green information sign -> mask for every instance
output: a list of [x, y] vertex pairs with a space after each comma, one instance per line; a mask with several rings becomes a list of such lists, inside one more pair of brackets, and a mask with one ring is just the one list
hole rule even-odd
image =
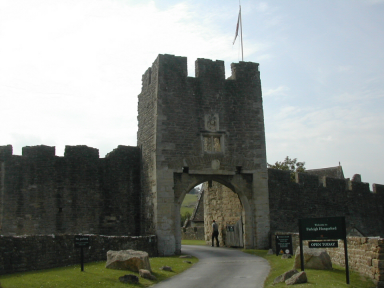
[[[300, 252], [301, 270], [304, 271], [304, 263], [303, 240], [327, 240], [331, 239], [333, 240], [340, 239], [344, 241], [345, 264], [346, 270], [346, 283], [349, 284], [349, 273], [348, 256], [347, 247], [346, 232], [345, 217], [327, 217], [323, 218], [315, 218], [299, 219]], [[322, 241], [320, 242], [309, 242], [309, 248], [334, 248], [338, 247], [338, 241]]]
[[332, 240], [341, 239], [345, 239], [346, 235], [345, 222], [345, 217], [328, 217], [326, 218], [316, 218], [300, 219], [299, 224], [300, 234], [301, 240], [321, 240], [334, 239]]

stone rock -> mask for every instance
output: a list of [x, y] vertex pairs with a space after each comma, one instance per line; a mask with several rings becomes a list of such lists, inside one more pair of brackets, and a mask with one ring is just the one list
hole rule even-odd
[[173, 271], [171, 267], [169, 266], [163, 266], [159, 269], [161, 270], [168, 271]]
[[136, 275], [128, 274], [130, 275], [126, 275], [119, 277], [120, 282], [124, 283], [133, 284], [137, 284], [139, 283], [139, 279]]
[[272, 249], [269, 249], [267, 253], [267, 255], [273, 255], [274, 254]]
[[[331, 270], [332, 268], [332, 264], [331, 259], [329, 255], [326, 251], [325, 249], [313, 248], [303, 247], [304, 259], [304, 267], [309, 269], [326, 270]], [[300, 252], [300, 247], [297, 247], [295, 258], [294, 269], [300, 269], [301, 267]]]
[[274, 285], [281, 282], [284, 282], [290, 278], [295, 274], [300, 273], [295, 269], [291, 270], [290, 270], [275, 278], [273, 284]]
[[188, 261], [182, 261], [185, 263], [192, 264], [192, 262]]
[[135, 272], [139, 272], [140, 269], [145, 269], [151, 271], [151, 269], [148, 254], [147, 252], [130, 250], [113, 251], [111, 250], [107, 252], [107, 259], [106, 268], [112, 269], [123, 270], [129, 270]]
[[139, 271], [139, 275], [143, 278], [151, 280], [156, 280], [157, 278], [153, 275], [152, 275], [150, 271], [145, 269], [140, 269]]
[[178, 258], [192, 258], [192, 256], [190, 255], [182, 255]]
[[292, 255], [290, 254], [283, 254], [281, 258], [282, 259], [288, 259], [292, 258]]
[[287, 285], [291, 285], [303, 283], [307, 283], [307, 278], [306, 273], [307, 272], [303, 271], [296, 274], [295, 274], [290, 278], [285, 281], [286, 286]]

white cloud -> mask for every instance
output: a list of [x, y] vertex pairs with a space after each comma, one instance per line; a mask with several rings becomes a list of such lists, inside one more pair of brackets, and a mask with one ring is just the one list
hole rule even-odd
[[286, 96], [287, 94], [286, 92], [290, 90], [287, 86], [286, 86], [283, 85], [273, 89], [266, 89], [266, 91], [264, 90], [266, 92], [263, 92], [263, 96]]
[[[136, 145], [137, 116], [137, 97], [141, 88], [141, 75], [150, 66], [159, 53], [174, 54], [180, 56], [188, 56], [189, 70], [190, 75], [194, 76], [194, 62], [197, 58], [228, 59], [237, 60], [231, 42], [233, 35], [229, 32], [224, 34], [214, 25], [216, 14], [207, 15], [196, 12], [189, 4], [181, 3], [164, 10], [159, 10], [154, 2], [135, 5], [129, 5], [125, 2], [104, 0], [60, 1], [40, 1], [36, 2], [17, 0], [2, 3], [0, 14], [0, 42], [7, 45], [0, 45], [0, 95], [3, 95], [0, 114], [7, 119], [9, 125], [1, 125], [0, 143], [14, 144], [15, 154], [21, 154], [21, 147], [17, 144], [26, 145], [57, 145], [57, 155], [62, 155], [64, 144], [84, 144], [98, 148], [102, 157], [119, 144]], [[245, 53], [252, 54], [259, 46], [250, 44]], [[228, 72], [230, 63], [226, 63]]]

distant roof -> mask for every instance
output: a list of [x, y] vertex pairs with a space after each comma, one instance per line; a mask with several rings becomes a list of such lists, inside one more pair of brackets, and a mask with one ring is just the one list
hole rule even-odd
[[306, 173], [319, 176], [320, 177], [324, 177], [324, 176], [332, 178], [343, 179], [345, 179], [343, 171], [342, 166], [335, 166], [337, 167], [332, 167], [317, 169], [313, 169], [305, 170]]

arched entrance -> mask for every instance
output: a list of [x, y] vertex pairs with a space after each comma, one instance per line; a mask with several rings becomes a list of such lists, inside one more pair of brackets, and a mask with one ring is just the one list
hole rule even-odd
[[207, 181], [215, 181], [228, 187], [237, 194], [244, 208], [244, 247], [249, 248], [264, 248], [268, 247], [269, 219], [269, 205], [264, 122], [259, 64], [249, 62], [231, 63], [232, 76], [225, 77], [224, 62], [219, 60], [197, 59], [195, 63], [195, 77], [188, 77], [187, 58], [170, 55], [159, 55], [153, 64], [142, 76], [142, 89], [139, 96], [138, 111], [138, 145], [141, 149], [141, 188], [142, 192], [141, 203], [142, 219], [141, 228], [143, 234], [157, 233], [158, 241], [158, 251], [160, 255], [171, 255], [180, 252], [181, 243], [180, 206], [185, 194], [198, 184]]
[[[204, 182], [213, 181], [217, 182], [231, 189], [235, 193], [237, 194], [243, 207], [244, 213], [243, 223], [244, 231], [243, 240], [245, 249], [254, 247], [253, 230], [254, 230], [252, 217], [253, 213], [250, 203], [249, 198], [252, 194], [252, 175], [243, 175], [239, 174], [235, 175], [220, 175], [198, 174], [174, 173], [175, 184], [174, 188], [175, 196], [175, 211], [179, 211], [183, 200], [186, 194], [197, 185]], [[176, 247], [176, 253], [180, 253], [181, 245], [181, 226], [176, 224], [180, 222], [180, 213], [176, 213], [175, 225]]]
[[211, 246], [212, 236], [212, 225], [214, 219], [219, 229], [219, 237], [220, 246], [225, 247], [244, 247], [243, 219], [245, 218], [245, 211], [241, 202], [237, 194], [228, 187], [212, 180], [198, 185], [186, 194], [180, 209], [182, 233], [182, 240], [197, 240], [204, 241]]

